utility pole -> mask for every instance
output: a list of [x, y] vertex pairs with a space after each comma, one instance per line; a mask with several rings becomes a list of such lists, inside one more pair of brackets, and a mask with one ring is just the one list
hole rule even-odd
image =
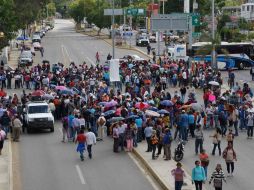
[[215, 53], [216, 55], [215, 49], [215, 43], [214, 45], [215, 38], [215, 21], [214, 16], [215, 18], [215, 12], [214, 14], [215, 10], [215, 2], [216, 1], [212, 0], [212, 42], [213, 40], [212, 45], [212, 67], [217, 70], [218, 69], [217, 66], [216, 56]]
[[114, 30], [115, 24], [115, 19], [114, 10], [115, 6], [114, 2], [115, 4], [114, 0], [112, 0], [112, 14], [113, 12], [112, 17], [112, 57], [114, 60], [115, 56], [115, 42], [114, 37], [115, 39], [115, 28]]

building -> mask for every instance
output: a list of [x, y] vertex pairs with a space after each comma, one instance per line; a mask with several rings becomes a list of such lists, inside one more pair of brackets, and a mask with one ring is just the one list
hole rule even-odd
[[253, 2], [249, 2], [241, 5], [241, 17], [246, 19], [248, 21], [254, 21], [254, 0]]

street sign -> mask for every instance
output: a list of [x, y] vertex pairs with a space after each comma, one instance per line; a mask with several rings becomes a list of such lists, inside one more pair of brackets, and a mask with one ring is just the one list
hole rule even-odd
[[[113, 9], [104, 9], [104, 16], [112, 16], [113, 14]], [[123, 15], [123, 9], [114, 9], [114, 15]]]
[[199, 38], [201, 36], [201, 32], [193, 32], [192, 35], [193, 38]]
[[131, 8], [130, 9], [126, 9], [126, 15], [131, 16], [144, 16], [145, 14], [145, 9]]
[[152, 16], [151, 19], [151, 29], [155, 31], [163, 31], [167, 30], [178, 31], [188, 31], [189, 29], [188, 22], [189, 24], [189, 16], [190, 15], [182, 13], [184, 14], [163, 14], [165, 15], [160, 14], [156, 16]]
[[192, 15], [192, 25], [195, 26], [200, 26], [200, 16], [198, 15]]

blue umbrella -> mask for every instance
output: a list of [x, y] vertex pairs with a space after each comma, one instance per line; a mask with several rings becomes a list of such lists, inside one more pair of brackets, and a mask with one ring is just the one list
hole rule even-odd
[[173, 106], [173, 105], [172, 101], [168, 100], [164, 100], [160, 102], [161, 105], [166, 106]]
[[137, 115], [132, 115], [126, 118], [127, 119], [136, 119], [140, 117]]
[[124, 118], [122, 117], [113, 117], [107, 121], [112, 122], [116, 122], [124, 120]]
[[156, 111], [157, 113], [158, 109], [159, 108], [154, 107], [151, 107], [147, 109], [149, 110]]
[[97, 104], [100, 106], [104, 106], [109, 102], [101, 102]]
[[169, 114], [169, 112], [167, 110], [163, 109], [161, 110], [159, 110], [158, 113], [161, 114]]
[[20, 36], [15, 39], [17, 40], [24, 41], [25, 40], [29, 40], [29, 37], [25, 36], [26, 37], [22, 36]]
[[117, 111], [113, 110], [108, 110], [110, 111], [107, 111], [103, 114], [106, 116], [108, 116], [113, 114]]
[[95, 113], [95, 109], [93, 107], [92, 109], [88, 109], [89, 112], [93, 114]]
[[61, 90], [60, 93], [62, 95], [74, 95], [74, 93], [71, 89], [67, 89], [65, 90]]

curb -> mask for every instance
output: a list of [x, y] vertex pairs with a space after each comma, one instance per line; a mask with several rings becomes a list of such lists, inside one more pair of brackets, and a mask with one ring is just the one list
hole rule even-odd
[[9, 140], [9, 183], [10, 187], [9, 185], [9, 190], [13, 190], [13, 175], [12, 160], [12, 142], [13, 141]]
[[152, 176], [163, 190], [170, 190], [169, 186], [168, 188], [167, 186], [163, 180], [159, 178], [161, 177], [151, 168], [147, 162], [138, 152], [138, 151], [135, 150], [135, 147], [132, 152], [132, 154], [134, 154], [140, 161], [141, 159], [142, 165], [143, 163], [145, 167], [152, 175]]

